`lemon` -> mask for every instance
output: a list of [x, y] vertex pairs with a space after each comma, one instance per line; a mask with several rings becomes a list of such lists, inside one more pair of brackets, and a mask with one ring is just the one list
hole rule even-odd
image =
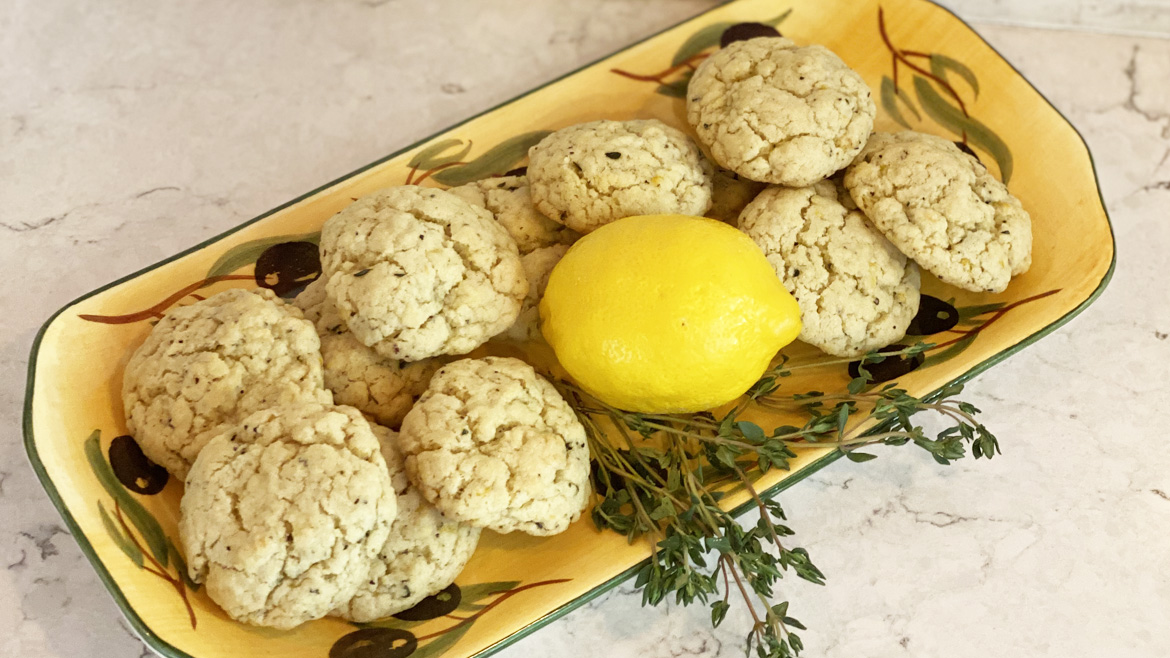
[[601, 227], [577, 241], [553, 270], [540, 306], [542, 332], [564, 368], [583, 389], [609, 405], [636, 412], [692, 412], [713, 408], [741, 396], [764, 372], [778, 351], [797, 337], [801, 329], [800, 310], [755, 242], [733, 227], [711, 219], [677, 215], [627, 217]]

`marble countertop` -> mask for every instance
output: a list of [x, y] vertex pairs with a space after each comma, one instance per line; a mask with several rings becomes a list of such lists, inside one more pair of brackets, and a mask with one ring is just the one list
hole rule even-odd
[[[606, 0], [600, 3], [483, 1], [468, 21], [469, 2], [418, 0], [261, 0], [257, 2], [147, 3], [113, 0], [81, 7], [67, 0], [15, 0], [0, 16], [0, 306], [0, 642], [0, 655], [30, 658], [87, 658], [150, 655], [129, 629], [41, 489], [24, 457], [20, 428], [28, 350], [38, 327], [55, 309], [93, 288], [157, 261], [436, 130], [709, 7], [711, 0]], [[1163, 285], [1170, 235], [1170, 5], [1165, 1], [957, 0], [950, 3], [1055, 103], [1084, 134], [1094, 153], [1119, 246], [1116, 275], [1103, 297], [1075, 321], [970, 383], [965, 396], [987, 413], [1004, 447], [1002, 459], [940, 468], [918, 451], [887, 449], [865, 466], [839, 461], [781, 496], [795, 529], [829, 579], [826, 588], [794, 582], [787, 586], [813, 656], [1029, 656], [1159, 658], [1170, 655], [1170, 465], [1159, 411], [1170, 396], [1170, 296]], [[595, 654], [600, 646], [611, 656], [741, 656], [744, 625], [731, 621], [712, 633], [705, 608], [641, 609], [631, 586], [622, 586], [502, 652], [503, 658]]]

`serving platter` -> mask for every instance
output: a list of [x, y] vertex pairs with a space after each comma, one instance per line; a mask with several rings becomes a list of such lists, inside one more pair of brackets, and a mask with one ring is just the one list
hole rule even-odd
[[[177, 255], [87, 294], [58, 311], [42, 328], [32, 349], [24, 422], [26, 452], [46, 491], [130, 624], [152, 649], [167, 657], [216, 658], [240, 655], [327, 658], [367, 655], [434, 657], [482, 656], [508, 644], [607, 590], [629, 576], [648, 555], [648, 546], [595, 530], [587, 516], [553, 539], [485, 533], [477, 553], [455, 585], [402, 617], [359, 626], [329, 618], [284, 633], [249, 627], [228, 619], [186, 575], [176, 532], [182, 485], [145, 463], [126, 430], [120, 402], [121, 374], [127, 358], [166, 309], [233, 287], [268, 286], [287, 297], [317, 275], [316, 240], [322, 222], [357, 197], [388, 185], [452, 186], [524, 167], [527, 148], [553, 129], [597, 119], [657, 118], [685, 130], [685, 83], [696, 64], [749, 23], [769, 25], [801, 44], [823, 43], [864, 76], [879, 103], [878, 130], [912, 128], [945, 136], [967, 146], [1022, 200], [1034, 219], [1034, 265], [999, 295], [965, 293], [925, 276], [923, 309], [914, 325], [918, 339], [935, 344], [923, 357], [880, 374], [921, 397], [986, 370], [1069, 320], [1101, 294], [1114, 268], [1114, 245], [1089, 152], [1074, 128], [1018, 72], [955, 15], [925, 0], [740, 0], [725, 4], [402, 150]], [[842, 389], [849, 380], [848, 366], [800, 344], [784, 351], [795, 363], [820, 364], [790, 383], [791, 391]], [[803, 449], [787, 472], [772, 471], [758, 486], [773, 495], [841, 455], [827, 447]], [[547, 360], [542, 350], [500, 344], [488, 351]]]

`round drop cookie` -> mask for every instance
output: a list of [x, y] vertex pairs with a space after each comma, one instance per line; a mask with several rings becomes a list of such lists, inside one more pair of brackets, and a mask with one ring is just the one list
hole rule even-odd
[[717, 163], [751, 180], [797, 187], [810, 185], [847, 166], [861, 150], [871, 131], [877, 110], [866, 82], [834, 53], [819, 45], [800, 47], [784, 37], [763, 37], [733, 42], [707, 58], [697, 69], [688, 85], [686, 117]]
[[713, 178], [713, 187], [712, 206], [705, 216], [735, 225], [741, 212], [767, 185], [759, 182], [750, 180], [739, 175], [732, 171], [720, 167], [716, 168]]
[[442, 354], [466, 354], [514, 323], [527, 289], [516, 243], [485, 209], [476, 207], [448, 191], [410, 186], [388, 188], [361, 198], [326, 222], [321, 236], [321, 256], [327, 294], [350, 333], [385, 357], [414, 361]]
[[524, 362], [510, 358], [489, 357], [482, 359], [464, 359], [446, 365], [437, 372], [427, 391], [404, 419], [399, 442], [408, 475], [425, 497], [448, 518], [504, 533], [517, 530], [539, 536], [559, 534], [584, 511], [589, 495], [589, 455], [584, 427], [554, 387]]
[[308, 285], [304, 290], [293, 299], [292, 303], [303, 312], [305, 318], [313, 323], [319, 335], [335, 334], [347, 331], [345, 325], [333, 304], [328, 302], [325, 278], [319, 277]]
[[540, 248], [522, 256], [522, 262], [529, 285], [529, 291], [523, 302], [522, 310], [516, 321], [505, 333], [508, 338], [518, 341], [543, 340], [540, 330], [539, 303], [543, 296], [553, 269], [569, 249], [568, 245], [561, 244]]
[[235, 427], [211, 440], [192, 467], [181, 503], [180, 536], [193, 581], [205, 583], [208, 594], [233, 619], [255, 625], [286, 629], [324, 616], [353, 597], [385, 542], [396, 513], [395, 493], [377, 438], [357, 409], [329, 405], [305, 404], [275, 408], [255, 413]]
[[319, 339], [313, 327], [296, 308], [281, 301], [272, 291], [231, 289], [195, 303], [169, 310], [130, 358], [123, 374], [122, 395], [128, 432], [135, 436], [145, 455], [182, 480], [208, 440], [226, 423], [236, 423], [248, 414], [272, 406], [301, 402], [332, 402], [332, 398], [324, 387]]
[[378, 437], [397, 498], [397, 513], [386, 540], [373, 563], [367, 576], [352, 599], [333, 611], [333, 615], [361, 623], [383, 618], [410, 608], [425, 598], [438, 593], [453, 582], [473, 555], [481, 533], [480, 529], [448, 519], [426, 501], [409, 483], [397, 445], [397, 433], [375, 424], [372, 429]]
[[411, 362], [382, 356], [356, 339], [343, 325], [335, 309], [324, 293], [324, 282], [319, 279], [307, 287], [293, 302], [304, 311], [306, 318], [314, 321], [320, 335], [325, 387], [332, 392], [335, 403], [354, 407], [373, 418], [377, 423], [390, 427], [398, 427], [411, 406], [425, 390], [432, 375], [444, 363], [440, 357]]
[[570, 244], [580, 237], [578, 233], [550, 219], [537, 210], [532, 201], [529, 185], [526, 176], [506, 176], [484, 179], [448, 190], [472, 204], [487, 209], [508, 232], [516, 242], [521, 256], [538, 249], [558, 244]]
[[682, 132], [656, 120], [609, 121], [603, 120], [568, 127], [554, 132], [529, 150], [528, 178], [533, 202], [543, 214], [581, 233], [587, 233], [605, 224], [628, 216], [660, 214], [702, 215], [711, 205], [712, 169], [695, 143]]
[[847, 171], [844, 182], [854, 201], [892, 243], [943, 282], [971, 291], [996, 293], [1005, 290], [1012, 276], [1026, 272], [1031, 263], [1031, 219], [1018, 200], [976, 160], [947, 139], [907, 130], [900, 133], [877, 133]]
[[799, 338], [833, 355], [852, 358], [901, 340], [919, 308], [919, 269], [872, 227], [861, 212], [848, 210], [838, 199], [839, 186], [828, 179], [806, 188], [769, 187], [745, 208], [739, 219], [740, 227], [762, 250], [800, 306], [803, 327]]

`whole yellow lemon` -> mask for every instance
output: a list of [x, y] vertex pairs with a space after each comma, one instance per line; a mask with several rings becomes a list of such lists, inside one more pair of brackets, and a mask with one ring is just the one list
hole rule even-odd
[[692, 412], [713, 408], [741, 396], [765, 371], [774, 355], [801, 333], [800, 310], [755, 242], [733, 227], [711, 219], [677, 215], [633, 216], [605, 225], [577, 241], [552, 271], [540, 308], [542, 332], [564, 368], [583, 389], [609, 405], [636, 412]]

